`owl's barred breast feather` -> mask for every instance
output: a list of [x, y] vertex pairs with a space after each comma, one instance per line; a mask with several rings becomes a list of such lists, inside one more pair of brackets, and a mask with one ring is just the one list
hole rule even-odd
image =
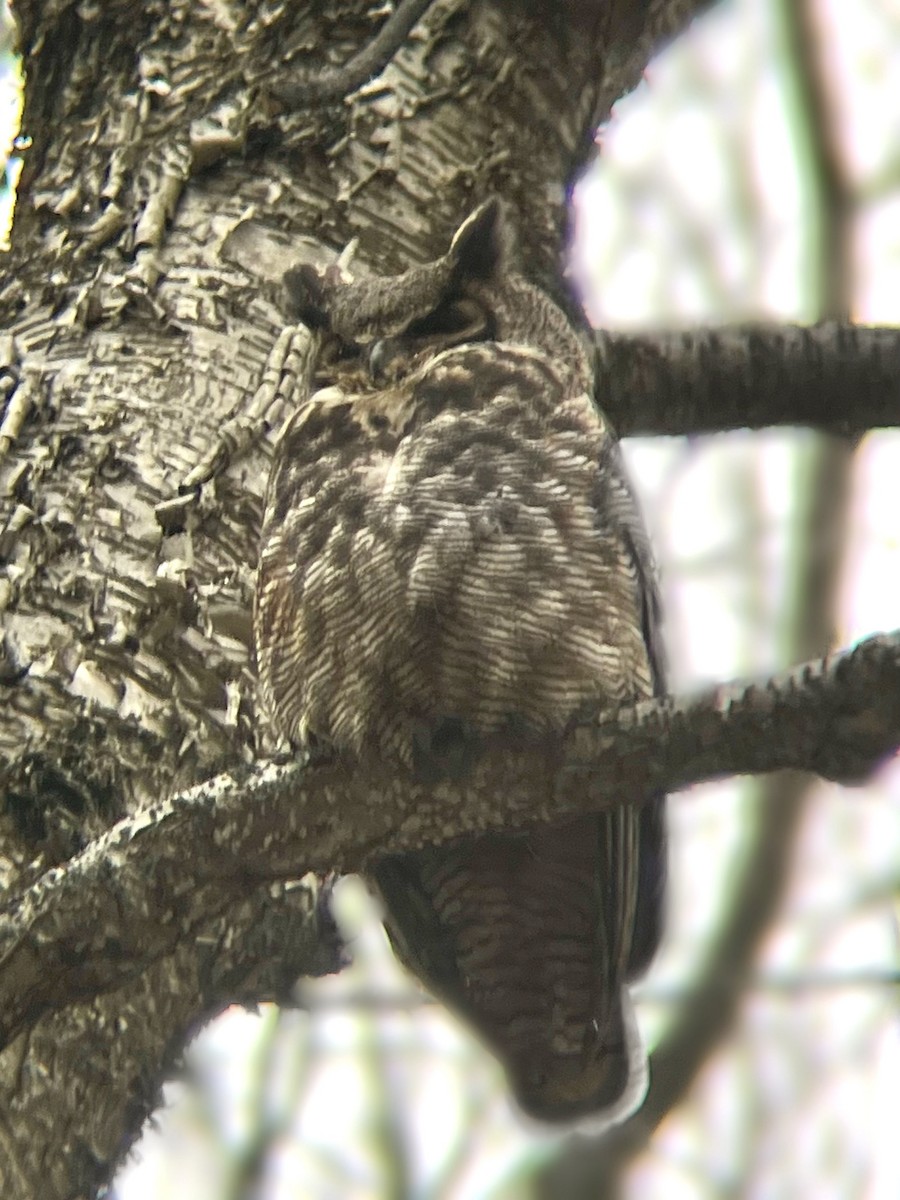
[[[582, 705], [646, 698], [661, 686], [653, 584], [645, 538], [612, 435], [580, 380], [540, 345], [494, 340], [456, 345], [423, 361], [392, 385], [354, 395], [330, 389], [311, 397], [289, 423], [277, 448], [264, 521], [255, 617], [259, 677], [268, 708], [281, 733], [297, 744], [312, 734], [362, 763], [373, 755], [425, 776], [463, 770], [481, 735], [507, 730], [516, 736], [562, 729]], [[633, 1110], [646, 1088], [646, 1065], [625, 985], [646, 966], [658, 942], [665, 863], [661, 799], [640, 810], [616, 805], [597, 815], [523, 833], [482, 836], [376, 862], [371, 874], [386, 903], [386, 924], [397, 952], [431, 989], [470, 1022], [504, 1063], [521, 1108], [542, 1120], [616, 1119]]]

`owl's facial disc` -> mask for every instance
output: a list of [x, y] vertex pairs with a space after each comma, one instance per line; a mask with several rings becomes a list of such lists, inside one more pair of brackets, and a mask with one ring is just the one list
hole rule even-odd
[[446, 301], [424, 317], [413, 321], [402, 333], [373, 341], [368, 348], [368, 367], [373, 382], [380, 383], [397, 379], [425, 358], [457, 345], [491, 339], [493, 332], [492, 321], [482, 305], [469, 298], [460, 298]]

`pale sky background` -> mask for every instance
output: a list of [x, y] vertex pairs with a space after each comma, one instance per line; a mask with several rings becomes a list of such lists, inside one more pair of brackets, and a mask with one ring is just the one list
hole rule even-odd
[[[375, 1016], [230, 1013], [204, 1033], [188, 1061], [207, 1089], [168, 1088], [177, 1115], [163, 1114], [116, 1185], [119, 1200], [219, 1198], [263, 1111], [267, 1133], [281, 1138], [268, 1197], [378, 1198], [383, 1145], [402, 1145], [413, 1180], [410, 1197], [513, 1197], [498, 1186], [547, 1150], [548, 1143], [525, 1136], [496, 1087], [499, 1073], [490, 1059], [433, 1006]], [[619, 105], [601, 140], [604, 165], [584, 182], [579, 197], [580, 264], [596, 283], [589, 308], [598, 325], [641, 327], [769, 316], [799, 321], [813, 316], [804, 263], [804, 197], [780, 90], [781, 76], [769, 0], [736, 0], [697, 24], [691, 36], [653, 65], [637, 93]], [[780, 994], [762, 990], [747, 997], [738, 1032], [704, 1070], [687, 1103], [669, 1118], [630, 1182], [629, 1196], [794, 1198], [892, 1200], [900, 1194], [900, 1049], [896, 984]], [[771, 627], [784, 603], [791, 525], [809, 434], [781, 431], [627, 444], [626, 452], [654, 534], [663, 573], [675, 689], [786, 665]], [[824, 786], [799, 843], [792, 895], [757, 968], [761, 977], [897, 971], [900, 952], [897, 918], [900, 768], [895, 761], [863, 791]], [[853, 313], [860, 322], [900, 323], [900, 8], [893, 0], [823, 1], [829, 80], [842, 110], [842, 143], [862, 200], [857, 224], [861, 290]], [[681, 793], [670, 802], [673, 849], [671, 922], [663, 952], [638, 993], [641, 1024], [651, 1048], [669, 1016], [665, 993], [682, 988], [720, 913], [742, 835], [748, 795], [738, 782]], [[900, 625], [900, 432], [870, 434], [857, 454], [851, 540], [844, 577], [840, 643]], [[362, 886], [350, 879], [341, 896], [360, 967], [304, 989], [321, 1004], [373, 987], [410, 995], [411, 987], [389, 958], [379, 925], [363, 915]], [[751, 537], [760, 570], [749, 586], [734, 567]], [[748, 495], [752, 528], [740, 533]]]

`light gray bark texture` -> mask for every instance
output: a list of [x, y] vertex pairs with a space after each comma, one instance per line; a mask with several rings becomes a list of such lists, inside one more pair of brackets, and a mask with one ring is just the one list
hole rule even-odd
[[[383, 74], [346, 101], [294, 111], [279, 97], [278, 83], [349, 59], [375, 34], [384, 10], [360, 0], [328, 5], [165, 2], [22, 3], [17, 6], [26, 75], [25, 160], [9, 257], [0, 284], [3, 415], [0, 430], [0, 615], [2, 630], [0, 876], [10, 907], [30, 884], [68, 861], [113, 822], [226, 769], [254, 760], [270, 748], [256, 705], [249, 616], [260, 512], [273, 439], [309, 368], [303, 330], [286, 328], [273, 283], [292, 261], [326, 262], [358, 238], [354, 269], [392, 272], [436, 256], [474, 201], [496, 192], [518, 211], [524, 269], [557, 292], [567, 187], [590, 152], [593, 126], [636, 81], [653, 48], [679, 31], [701, 5], [694, 2], [599, 0], [436, 0]], [[248, 887], [245, 878], [234, 896], [141, 960], [117, 991], [97, 997], [78, 937], [69, 960], [78, 965], [68, 1007], [30, 1021], [0, 1055], [0, 1192], [8, 1197], [87, 1197], [106, 1178], [156, 1100], [162, 1072], [199, 1021], [233, 1000], [282, 995], [297, 973], [337, 967], [341, 952], [323, 953], [315, 887]], [[29, 934], [36, 962], [48, 931], [37, 919]], [[178, 880], [160, 867], [157, 886], [178, 890]], [[137, 916], [124, 957], [142, 944]]]

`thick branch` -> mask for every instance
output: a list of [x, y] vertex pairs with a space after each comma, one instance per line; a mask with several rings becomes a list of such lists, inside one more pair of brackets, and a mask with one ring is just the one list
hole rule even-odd
[[[1, 1080], [7, 1093], [16, 1087], [15, 1100], [4, 1103], [0, 1135], [0, 1192], [6, 1200], [83, 1200], [98, 1194], [152, 1112], [162, 1104], [161, 1086], [181, 1065], [181, 1050], [195, 1031], [230, 1002], [256, 1003], [263, 995], [282, 1000], [302, 970], [316, 969], [309, 957], [319, 958], [319, 972], [339, 969], [341, 958], [333, 941], [330, 956], [319, 918], [318, 888], [309, 882], [290, 888], [262, 887], [244, 902], [232, 904], [224, 918], [201, 925], [172, 954], [155, 961], [112, 994], [82, 1002], [74, 995], [65, 1009], [32, 1023], [24, 1036], [8, 1048]], [[29, 1136], [13, 1137], [11, 1115], [21, 1119]], [[68, 1107], [60, 1113], [60, 1090]], [[47, 1146], [60, 1146], [58, 1154], [48, 1154]]]
[[693, 699], [649, 702], [579, 723], [563, 738], [511, 745], [508, 737], [488, 745], [467, 785], [422, 785], [377, 762], [353, 772], [346, 762], [265, 764], [241, 776], [220, 776], [154, 809], [119, 823], [66, 867], [48, 872], [0, 921], [0, 1039], [3, 1043], [47, 1010], [114, 989], [266, 881], [295, 878], [309, 870], [358, 870], [376, 853], [410, 849], [473, 832], [520, 826], [600, 809], [611, 802], [639, 803], [651, 794], [726, 775], [796, 767], [847, 782], [859, 781], [900, 744], [900, 632], [869, 639], [848, 652], [796, 668], [767, 682], [718, 687]]
[[704, 433], [779, 425], [808, 425], [844, 435], [900, 423], [900, 330], [826, 322], [813, 326], [756, 326], [631, 335], [597, 331], [598, 397], [621, 436]]

